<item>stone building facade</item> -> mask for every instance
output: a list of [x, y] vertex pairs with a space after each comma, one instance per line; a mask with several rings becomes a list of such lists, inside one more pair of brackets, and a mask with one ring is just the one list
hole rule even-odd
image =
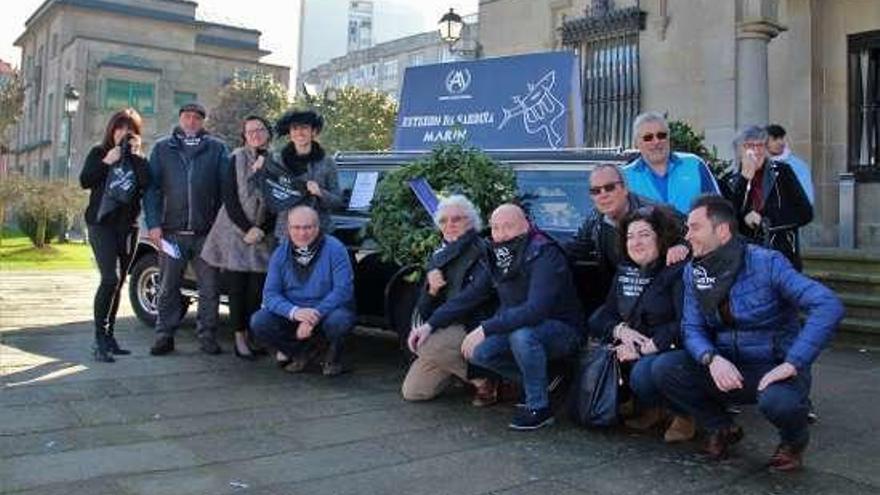
[[709, 146], [716, 146], [722, 158], [732, 156], [731, 141], [737, 129], [749, 124], [778, 123], [786, 127], [795, 152], [809, 162], [816, 189], [816, 218], [804, 236], [810, 245], [880, 249], [880, 130], [880, 1], [869, 0], [480, 0], [481, 41], [486, 57], [560, 49], [577, 49], [581, 54], [584, 86], [601, 81], [598, 95], [584, 92], [586, 127], [589, 137], [590, 122], [608, 113], [591, 112], [591, 99], [616, 102], [617, 108], [598, 107], [615, 117], [606, 126], [619, 131], [596, 135], [601, 144], [631, 145], [631, 135], [623, 130], [631, 121], [631, 103], [638, 111], [659, 110], [704, 132]]
[[474, 58], [480, 50], [477, 41], [479, 27], [472, 16], [468, 16], [462, 32], [462, 39], [455, 46], [454, 50], [440, 40], [438, 31], [431, 31], [401, 38], [378, 44], [366, 49], [350, 52], [343, 56], [334, 58], [329, 61], [299, 75], [298, 82], [307, 86], [312, 91], [322, 92], [329, 88], [342, 88], [348, 86], [379, 91], [398, 99], [402, 85], [404, 72], [407, 67]]
[[[289, 81], [289, 68], [261, 63], [260, 59], [270, 53], [260, 48], [260, 31], [198, 20], [196, 14], [197, 2], [181, 0], [46, 0], [25, 23], [25, 30], [15, 42], [22, 50], [21, 68], [26, 84], [24, 115], [17, 126], [9, 159], [9, 168], [29, 175], [55, 179], [76, 178], [88, 149], [100, 140], [109, 115], [130, 105], [140, 111], [145, 121], [144, 139], [148, 147], [157, 137], [168, 132], [177, 119], [177, 110], [184, 101], [198, 100], [210, 109], [216, 104], [218, 91], [237, 71], [267, 71], [285, 86]], [[64, 93], [68, 84], [80, 93], [79, 107], [67, 130], [68, 120], [64, 114]], [[70, 135], [70, 169], [67, 160], [67, 139]]]

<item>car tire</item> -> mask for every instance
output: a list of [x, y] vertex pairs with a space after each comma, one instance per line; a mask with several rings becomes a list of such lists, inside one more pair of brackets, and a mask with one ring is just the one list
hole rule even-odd
[[149, 327], [155, 327], [158, 311], [158, 298], [160, 282], [160, 273], [157, 254], [153, 253], [148, 253], [137, 259], [130, 272], [129, 285], [129, 297], [132, 308], [137, 318]]
[[415, 359], [416, 356], [410, 351], [407, 342], [408, 336], [415, 318], [420, 318], [416, 306], [419, 294], [420, 284], [399, 279], [392, 290], [390, 291], [391, 299], [395, 303], [391, 305], [392, 313], [392, 328], [398, 336], [399, 345], [404, 357], [404, 361], [408, 363]]
[[[132, 308], [137, 318], [146, 325], [150, 327], [155, 327], [158, 314], [158, 299], [160, 283], [160, 270], [156, 253], [149, 253], [139, 257], [132, 267], [129, 278], [129, 297]], [[185, 317], [192, 302], [191, 298], [181, 295], [181, 320]]]

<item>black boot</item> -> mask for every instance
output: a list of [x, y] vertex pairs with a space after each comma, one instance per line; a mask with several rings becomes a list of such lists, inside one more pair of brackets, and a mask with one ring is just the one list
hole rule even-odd
[[126, 349], [121, 348], [115, 338], [113, 331], [111, 330], [107, 335], [107, 342], [108, 348], [111, 353], [115, 355], [127, 355], [131, 354], [131, 351]]
[[93, 357], [96, 362], [104, 362], [109, 363], [116, 362], [112, 355], [109, 348], [107, 335], [102, 331], [97, 331], [95, 337], [95, 342], [93, 350]]

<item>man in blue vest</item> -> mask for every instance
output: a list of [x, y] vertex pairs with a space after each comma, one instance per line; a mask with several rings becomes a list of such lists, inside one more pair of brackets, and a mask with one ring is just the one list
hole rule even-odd
[[637, 116], [633, 125], [636, 146], [641, 155], [623, 168], [629, 191], [661, 203], [667, 203], [683, 214], [687, 214], [693, 201], [701, 194], [708, 193], [721, 194], [718, 186], [708, 167], [702, 159], [691, 153], [671, 152], [669, 128], [665, 117], [657, 112], [647, 112]]

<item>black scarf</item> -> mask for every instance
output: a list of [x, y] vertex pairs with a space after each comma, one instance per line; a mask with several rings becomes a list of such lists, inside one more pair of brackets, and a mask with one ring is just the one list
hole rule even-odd
[[194, 135], [188, 136], [179, 126], [174, 128], [173, 134], [178, 141], [182, 144], [185, 150], [190, 150], [198, 147], [207, 133], [204, 128]]
[[527, 247], [529, 239], [529, 233], [527, 232], [510, 240], [492, 245], [494, 262], [493, 269], [495, 273], [499, 278], [504, 279], [511, 277], [517, 274], [525, 256], [525, 248]]
[[617, 303], [619, 316], [630, 325], [634, 324], [630, 319], [634, 312], [642, 295], [647, 289], [650, 284], [654, 281], [655, 277], [662, 267], [662, 262], [656, 261], [647, 267], [643, 268], [633, 264], [622, 264], [618, 267], [617, 276]]
[[320, 234], [315, 240], [307, 246], [301, 247], [297, 247], [291, 240], [290, 245], [290, 250], [294, 272], [298, 280], [303, 283], [308, 280], [313, 270], [322, 248], [324, 244], [325, 238], [323, 234]]
[[287, 172], [296, 177], [300, 176], [308, 172], [308, 167], [309, 163], [314, 163], [323, 160], [325, 156], [325, 151], [318, 143], [313, 141], [311, 145], [311, 149], [309, 153], [305, 155], [301, 155], [297, 153], [294, 143], [290, 142], [282, 149], [281, 154], [283, 164]]
[[695, 291], [702, 310], [706, 314], [713, 314], [718, 310], [721, 303], [729, 297], [730, 290], [744, 262], [746, 244], [740, 237], [735, 236], [727, 243], [721, 246], [714, 251], [700, 258], [694, 258], [692, 274]]
[[478, 236], [477, 232], [471, 229], [452, 242], [443, 241], [443, 245], [434, 252], [428, 266], [429, 271], [436, 268], [441, 269], [460, 256], [465, 249], [469, 247]]

